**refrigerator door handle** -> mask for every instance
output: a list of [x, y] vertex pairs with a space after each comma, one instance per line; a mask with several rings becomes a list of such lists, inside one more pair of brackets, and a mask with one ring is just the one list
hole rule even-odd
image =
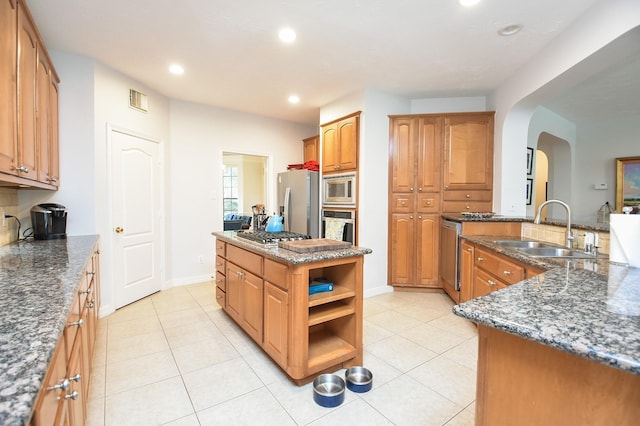
[[286, 231], [290, 231], [290, 197], [291, 189], [292, 188], [288, 187], [285, 189], [284, 200], [284, 230]]

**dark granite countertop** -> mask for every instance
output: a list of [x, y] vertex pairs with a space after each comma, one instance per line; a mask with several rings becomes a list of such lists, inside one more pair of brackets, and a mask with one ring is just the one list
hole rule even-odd
[[31, 417], [35, 401], [42, 384], [56, 345], [62, 334], [65, 323], [78, 290], [83, 269], [91, 257], [98, 240], [98, 235], [70, 237], [65, 240], [35, 241], [31, 240], [0, 247], [0, 425], [23, 425], [28, 423]]
[[453, 308], [454, 313], [477, 323], [492, 327], [560, 350], [635, 374], [640, 376], [640, 270], [608, 262], [606, 257], [585, 260], [571, 259], [533, 258], [495, 244], [496, 237], [473, 236], [464, 238], [524, 262], [547, 270], [546, 272], [503, 289], [458, 305]]
[[[449, 220], [460, 222], [527, 222], [534, 223], [534, 217], [516, 217], [497, 215], [489, 217], [476, 217], [468, 215], [458, 214], [443, 214], [442, 218]], [[572, 223], [572, 229], [580, 229], [589, 231], [608, 232], [610, 231], [609, 224], [599, 223]], [[540, 224], [566, 227], [566, 221], [552, 219], [543, 221]]]
[[299, 253], [289, 250], [277, 247], [269, 248], [247, 242], [245, 240], [236, 237], [237, 231], [222, 231], [220, 232], [211, 232], [215, 237], [243, 248], [265, 256], [292, 264], [301, 264], [317, 262], [323, 260], [336, 259], [363, 255], [372, 253], [371, 249], [355, 246], [346, 249], [330, 250], [307, 253]]

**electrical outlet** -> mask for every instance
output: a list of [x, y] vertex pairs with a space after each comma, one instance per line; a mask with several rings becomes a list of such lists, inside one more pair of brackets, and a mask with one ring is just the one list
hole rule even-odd
[[200, 264], [204, 264], [204, 256], [200, 255], [199, 257], [198, 255], [198, 260]]

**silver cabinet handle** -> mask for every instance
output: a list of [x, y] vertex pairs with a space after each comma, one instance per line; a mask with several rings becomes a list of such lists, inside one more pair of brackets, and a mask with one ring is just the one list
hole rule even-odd
[[473, 248], [471, 247], [467, 247], [467, 249], [465, 249], [469, 252], [472, 252], [473, 250]]
[[56, 183], [57, 181], [57, 179], [53, 177], [48, 177], [47, 180], [52, 183]]
[[78, 293], [82, 294], [86, 294], [86, 295], [90, 294], [93, 290], [92, 288], [88, 288], [87, 290], [83, 290]]
[[470, 194], [466, 194], [465, 197], [467, 198], [471, 198], [471, 195]]
[[69, 399], [76, 400], [78, 398], [79, 394], [77, 390], [75, 390], [70, 394], [65, 395], [65, 399], [67, 400]]
[[412, 187], [410, 187], [410, 191], [413, 192], [414, 190], [414, 188]]
[[495, 286], [496, 284], [496, 282], [492, 280], [487, 280], [487, 283], [491, 286]]
[[78, 372], [75, 376], [69, 377], [69, 380], [72, 381], [79, 382], [81, 379], [81, 374], [79, 373]]
[[483, 257], [479, 257], [478, 256], [477, 261], [481, 262], [485, 260]]
[[56, 390], [61, 389], [65, 391], [69, 389], [70, 385], [70, 383], [68, 379], [65, 379], [60, 382], [60, 383], [53, 386], [50, 386], [46, 388], [48, 391], [52, 390]]
[[81, 327], [84, 323], [83, 319], [80, 319], [80, 320], [73, 322], [69, 323], [68, 326], [76, 326]]
[[216, 296], [216, 299], [221, 299], [224, 297], [222, 296]]
[[507, 276], [509, 276], [513, 273], [510, 271], [505, 270], [504, 272], [503, 270], [503, 274]]
[[29, 169], [23, 166], [16, 167], [16, 171], [25, 173], [29, 173]]

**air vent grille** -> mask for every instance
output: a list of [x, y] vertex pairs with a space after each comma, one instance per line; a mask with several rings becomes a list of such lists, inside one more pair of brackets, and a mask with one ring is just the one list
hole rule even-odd
[[147, 95], [133, 89], [130, 89], [129, 102], [129, 106], [140, 111], [147, 112], [148, 110], [148, 104]]

